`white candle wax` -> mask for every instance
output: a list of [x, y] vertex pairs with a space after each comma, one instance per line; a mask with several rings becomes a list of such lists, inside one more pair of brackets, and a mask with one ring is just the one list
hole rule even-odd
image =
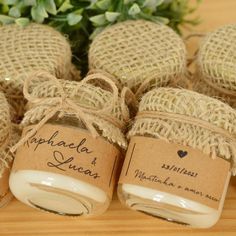
[[32, 207], [63, 215], [76, 216], [97, 215], [105, 211], [109, 205], [110, 200], [108, 198], [106, 193], [102, 190], [90, 184], [68, 176], [44, 171], [26, 170], [22, 170], [11, 173], [9, 182], [11, 190], [17, 199]]
[[175, 195], [141, 186], [129, 184], [120, 184], [118, 190], [118, 195], [122, 203], [134, 210], [138, 211], [158, 217], [163, 218], [169, 221], [172, 221], [177, 223], [189, 225], [193, 227], [202, 228], [208, 228], [214, 225], [218, 221], [222, 211], [231, 173], [228, 173], [223, 192], [220, 202], [218, 210], [209, 207], [203, 204]]

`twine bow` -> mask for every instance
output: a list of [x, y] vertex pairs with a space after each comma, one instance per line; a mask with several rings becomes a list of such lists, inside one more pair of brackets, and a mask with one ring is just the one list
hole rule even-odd
[[136, 97], [132, 90], [129, 87], [122, 85], [118, 78], [109, 73], [104, 70], [98, 69], [93, 69], [88, 72], [88, 75], [95, 73], [103, 74], [104, 75], [108, 77], [115, 83], [117, 87], [120, 92], [121, 102], [121, 112], [124, 120], [127, 122], [130, 120], [130, 109], [128, 112], [126, 108], [130, 106], [131, 107], [131, 111], [133, 111], [133, 115], [132, 113], [131, 116], [132, 118], [136, 113], [138, 109], [138, 102]]
[[[60, 81], [55, 77], [47, 72], [43, 71], [37, 71], [27, 78], [24, 84], [23, 93], [25, 98], [32, 104], [39, 105], [39, 106], [45, 104], [50, 105], [46, 114], [39, 122], [39, 123], [34, 126], [15, 146], [11, 148], [11, 152], [14, 152], [18, 147], [22, 145], [33, 135], [49, 120], [53, 117], [56, 113], [61, 112], [60, 118], [66, 112], [70, 112], [74, 114], [78, 119], [82, 120], [86, 127], [90, 132], [93, 137], [99, 136], [98, 132], [93, 125], [93, 121], [90, 115], [96, 115], [104, 119], [103, 113], [113, 108], [115, 103], [118, 101], [118, 90], [114, 82], [105, 76], [98, 73], [89, 75], [80, 82], [76, 83], [79, 84], [75, 88], [70, 96], [71, 97], [75, 96], [84, 85], [89, 82], [93, 80], [100, 80], [106, 83], [110, 86], [111, 90], [112, 96], [111, 102], [105, 107], [93, 109], [93, 108], [77, 104], [66, 94]], [[43, 97], [41, 98], [34, 96], [29, 92], [30, 88], [30, 84], [34, 79], [38, 79], [42, 78], [52, 82], [54, 86], [56, 86], [59, 95], [56, 97]], [[113, 117], [108, 115], [108, 120], [116, 126], [122, 126], [121, 122]]]

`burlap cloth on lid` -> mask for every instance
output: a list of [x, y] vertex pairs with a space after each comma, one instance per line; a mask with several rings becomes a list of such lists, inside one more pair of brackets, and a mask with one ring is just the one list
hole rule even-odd
[[194, 90], [210, 96], [219, 98], [228, 103], [236, 109], [236, 42], [236, 24], [233, 25], [227, 25], [220, 28], [208, 34], [202, 41], [200, 45], [199, 50], [197, 57], [197, 71], [195, 75], [195, 81]]
[[[62, 80], [58, 80], [53, 76], [46, 72], [39, 71], [31, 75], [31, 79], [27, 79], [24, 86], [24, 96], [29, 100], [28, 109], [29, 109], [25, 114], [21, 124], [24, 127], [28, 126], [32, 124], [36, 124], [35, 128], [24, 137], [21, 140], [13, 149], [13, 151], [19, 146], [23, 144], [32, 134], [47, 122], [61, 122], [62, 125], [71, 125], [87, 129], [94, 136], [101, 136], [124, 149], [127, 147], [126, 140], [122, 131], [125, 127], [128, 111], [127, 107], [121, 109], [121, 103], [117, 88], [114, 83], [103, 75], [95, 74], [88, 76], [80, 82]], [[110, 91], [95, 86], [89, 83], [100, 79], [110, 84]]]
[[13, 197], [10, 191], [9, 186], [9, 176], [12, 164], [14, 157], [14, 153], [10, 153], [10, 148], [18, 142], [20, 138], [20, 130], [15, 124], [11, 124], [10, 136], [9, 141], [7, 144], [0, 148], [0, 207], [2, 207], [6, 205], [12, 198]]
[[23, 115], [24, 108], [24, 104], [22, 91], [25, 78], [32, 72], [35, 70], [42, 69], [49, 72], [58, 78], [65, 79], [79, 79], [79, 72], [74, 67], [71, 62], [72, 55], [69, 43], [65, 37], [51, 27], [33, 23], [24, 28], [14, 24], [4, 26], [0, 26], [0, 88], [6, 95], [13, 109], [12, 112], [16, 118]]
[[4, 94], [0, 91], [0, 149], [8, 143], [10, 138], [10, 134], [11, 124], [10, 115], [9, 106], [6, 99]]
[[0, 146], [0, 208], [4, 205], [10, 200], [12, 196], [9, 192], [8, 180], [8, 176], [13, 159], [14, 155], [9, 150], [18, 140], [19, 136], [18, 133], [11, 122], [9, 106], [5, 97], [3, 93], [1, 91], [0, 93]]
[[220, 101], [198, 93], [184, 89], [166, 88], [161, 88], [157, 89], [154, 89], [143, 96], [139, 106], [139, 111], [132, 127], [128, 134], [128, 138], [137, 135], [154, 137], [158, 139], [162, 139], [166, 141], [189, 146], [200, 150], [213, 158], [220, 157], [231, 161], [233, 174], [236, 174], [236, 111], [228, 105]]
[[89, 55], [89, 68], [93, 71], [99, 70], [112, 75], [114, 80], [118, 84], [129, 87], [134, 92], [136, 92], [137, 96], [146, 90], [149, 90], [153, 87], [159, 87], [166, 86], [172, 83], [177, 83], [177, 81], [185, 73], [186, 65], [186, 51], [185, 46], [182, 40], [172, 29], [167, 26], [143, 20], [137, 20], [135, 21], [127, 21], [119, 23], [107, 28], [96, 37], [90, 46]]

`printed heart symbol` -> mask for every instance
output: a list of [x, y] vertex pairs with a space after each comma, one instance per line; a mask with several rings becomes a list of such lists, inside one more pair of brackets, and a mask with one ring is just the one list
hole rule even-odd
[[177, 153], [180, 158], [186, 157], [185, 156], [189, 153], [187, 151], [179, 150]]

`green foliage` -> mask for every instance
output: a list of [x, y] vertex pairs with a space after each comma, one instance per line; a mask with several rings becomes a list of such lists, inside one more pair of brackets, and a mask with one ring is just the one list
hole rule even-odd
[[194, 25], [198, 23], [198, 19], [194, 19], [190, 20], [185, 18], [194, 11], [201, 0], [196, 0], [196, 7], [190, 7], [189, 0], [0, 0], [0, 24], [4, 24], [15, 23], [19, 25], [24, 26], [33, 21], [39, 23], [49, 24], [65, 34], [69, 36], [73, 50], [76, 55], [81, 55], [77, 64], [83, 65], [83, 62], [86, 62], [86, 55], [89, 39], [91, 39], [106, 27], [112, 24], [129, 19], [144, 19], [156, 22], [161, 22], [170, 26], [175, 30], [180, 33], [180, 27], [187, 24]]

